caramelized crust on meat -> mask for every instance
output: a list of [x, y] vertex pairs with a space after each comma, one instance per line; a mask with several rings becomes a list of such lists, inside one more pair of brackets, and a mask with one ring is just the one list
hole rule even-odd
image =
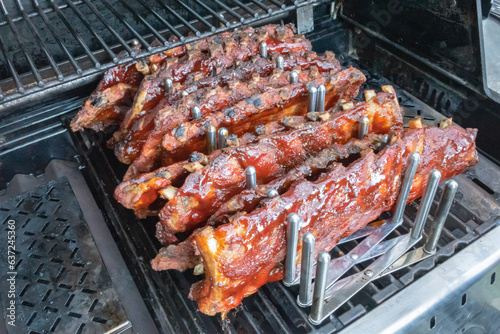
[[[72, 131], [79, 131], [86, 127], [97, 131], [102, 130], [111, 125], [119, 123], [130, 106], [144, 75], [140, 70], [146, 64], [142, 59], [141, 61], [117, 66], [107, 70], [96, 88], [82, 108], [71, 122], [71, 127]], [[185, 54], [185, 46], [179, 46], [158, 55], [153, 55], [149, 57], [149, 64], [161, 65], [167, 57], [178, 57]], [[134, 52], [140, 53], [140, 46], [136, 46]]]
[[[363, 140], [353, 139], [344, 145], [338, 144], [334, 144], [331, 148], [323, 150], [316, 156], [307, 159], [305, 163], [293, 169], [284, 176], [276, 179], [267, 184], [259, 186], [253, 189], [248, 189], [235, 196], [221, 206], [213, 216], [208, 221], [208, 225], [217, 226], [231, 221], [239, 215], [253, 211], [268, 198], [267, 193], [270, 189], [274, 189], [282, 193], [286, 192], [292, 184], [318, 175], [327, 171], [333, 162], [338, 162], [347, 163], [356, 159], [362, 151], [370, 148], [374, 149], [379, 148], [382, 142], [380, 136], [371, 134]], [[191, 268], [200, 263], [199, 257], [196, 253], [193, 244], [194, 235], [197, 235], [195, 230], [188, 239], [176, 245], [170, 245], [161, 249], [157, 256], [151, 262], [152, 266], [154, 270], [162, 270], [175, 269], [181, 271]]]
[[219, 112], [211, 114], [201, 120], [180, 124], [175, 132], [165, 134], [162, 141], [164, 152], [163, 164], [167, 164], [186, 157], [190, 152], [203, 150], [206, 146], [206, 135], [207, 123], [217, 128], [226, 127], [230, 133], [239, 136], [246, 132], [252, 131], [258, 126], [271, 121], [279, 120], [285, 116], [304, 115], [307, 111], [308, 98], [307, 89], [310, 85], [315, 86], [323, 84], [327, 87], [325, 102], [327, 108], [337, 105], [340, 99], [350, 100], [357, 95], [361, 84], [365, 81], [364, 75], [356, 69], [350, 68], [328, 77], [319, 77], [309, 84], [306, 83], [315, 76], [310, 74], [309, 80], [303, 80], [301, 73], [298, 83], [288, 85], [282, 88], [270, 89], [261, 94], [253, 96]]
[[332, 148], [326, 149], [315, 156], [310, 158], [303, 164], [293, 169], [283, 176], [275, 179], [269, 183], [261, 185], [252, 189], [246, 189], [239, 193], [219, 207], [215, 214], [207, 221], [207, 225], [216, 226], [230, 222], [235, 215], [240, 212], [250, 212], [257, 208], [260, 203], [267, 198], [269, 190], [275, 190], [280, 194], [285, 193], [293, 183], [316, 176], [327, 171], [332, 162], [346, 161], [349, 158], [352, 162], [352, 157], [361, 154], [362, 150], [370, 149], [374, 150], [382, 145], [382, 140], [379, 135], [370, 134], [365, 140], [359, 140], [353, 139], [344, 145], [340, 144], [334, 144]]
[[[122, 204], [126, 208], [133, 209], [137, 217], [141, 218], [158, 213], [148, 207], [160, 197], [163, 190], [173, 184], [182, 184], [186, 176], [190, 173], [198, 170], [210, 162], [221, 153], [221, 150], [217, 150], [208, 156], [198, 152], [193, 152], [188, 160], [181, 161], [166, 167], [162, 167], [152, 172], [143, 174], [136, 178], [131, 180], [122, 182], [115, 190], [114, 196], [116, 200]], [[300, 116], [286, 118], [280, 122], [273, 122], [257, 127], [256, 133], [246, 133], [238, 139], [231, 135], [228, 139], [228, 147], [242, 146], [256, 142], [263, 136], [272, 134], [291, 129], [295, 129], [304, 126], [307, 122], [307, 118]]]
[[150, 173], [146, 173], [135, 179], [125, 182], [123, 182], [115, 189], [114, 196], [125, 208], [133, 209], [137, 217], [142, 218], [147, 217], [150, 213], [154, 213], [149, 210], [149, 206], [158, 199], [161, 190], [172, 185], [172, 183], [188, 174], [182, 163], [181, 163], [163, 167]]
[[[315, 85], [329, 83], [326, 99], [331, 104], [336, 104], [340, 98], [351, 98], [356, 96], [360, 85], [364, 82], [365, 78], [362, 73], [354, 69], [349, 69], [333, 75], [329, 80], [322, 76], [316, 67], [311, 67], [308, 71], [299, 73], [299, 83], [289, 85], [289, 72], [281, 72], [277, 69], [271, 77], [262, 77], [255, 75], [250, 83], [233, 82], [229, 86], [207, 89], [203, 104], [193, 96], [188, 96], [185, 101], [176, 108], [172, 106], [166, 108], [157, 115], [155, 128], [150, 134], [142, 149], [141, 154], [130, 166], [124, 177], [125, 182], [144, 172], [148, 172], [160, 165], [164, 166], [187, 158], [191, 152], [196, 151], [204, 152], [206, 147], [205, 136], [207, 124], [215, 126], [226, 126], [230, 132], [237, 135], [251, 131], [260, 125], [271, 121], [278, 120], [287, 115], [304, 114], [307, 109], [306, 82], [313, 80]], [[195, 105], [199, 105], [202, 113], [203, 119], [180, 124], [176, 129], [171, 126], [179, 123], [190, 116], [190, 108]]]
[[270, 25], [256, 29], [251, 28], [234, 33], [229, 36], [217, 35], [208, 42], [208, 50], [193, 49], [188, 51], [186, 55], [181, 58], [168, 58], [161, 66], [158, 71], [145, 77], [140, 86], [132, 107], [126, 114], [120, 126], [120, 131], [124, 134], [133, 124], [137, 117], [152, 110], [158, 103], [164, 94], [164, 80], [169, 78], [174, 82], [184, 82], [188, 74], [194, 72], [202, 72], [205, 76], [217, 68], [229, 68], [237, 60], [245, 61], [259, 52], [259, 45], [260, 41], [266, 41], [269, 50], [280, 53], [288, 53], [292, 51], [303, 54], [311, 50], [311, 44], [304, 36], [294, 35], [295, 29], [293, 25]]
[[173, 233], [194, 229], [202, 224], [225, 202], [245, 188], [245, 168], [252, 165], [256, 170], [258, 184], [268, 183], [277, 177], [285, 174], [292, 168], [304, 162], [310, 155], [314, 155], [336, 143], [345, 143], [357, 135], [359, 120], [366, 115], [370, 120], [370, 133], [385, 134], [402, 127], [402, 117], [400, 109], [394, 95], [389, 93], [380, 93], [367, 102], [358, 103], [352, 110], [335, 113], [331, 120], [320, 123], [314, 123], [303, 128], [262, 138], [258, 143], [226, 150], [203, 169], [189, 175], [184, 184], [159, 213], [160, 221], [157, 225], [157, 238], [164, 243], [168, 243]]
[[[207, 57], [201, 55], [211, 51], [214, 57], [228, 62], [230, 55], [245, 59], [258, 52], [258, 43], [262, 40], [266, 40], [269, 52], [287, 53], [293, 51], [303, 52], [312, 50], [310, 43], [301, 35], [294, 36], [295, 29], [292, 23], [287, 25], [269, 25], [258, 28], [248, 27], [241, 31], [231, 32], [226, 32], [171, 49], [159, 54], [150, 56], [148, 61], [141, 60], [133, 63], [117, 66], [107, 71], [96, 89], [73, 120], [71, 126], [73, 131], [77, 131], [87, 128], [102, 130], [123, 120], [123, 128], [129, 129], [138, 114], [143, 110], [149, 110], [156, 105], [159, 96], [163, 94], [163, 80], [172, 75], [173, 81], [183, 81], [190, 72], [189, 68], [204, 70], [207, 74], [213, 69], [222, 67], [220, 61], [207, 61]], [[182, 57], [189, 53], [180, 63], [185, 65], [171, 66], [179, 63], [178, 57]], [[136, 53], [140, 53], [140, 44], [134, 48]], [[129, 109], [135, 93], [134, 107]], [[236, 56], [236, 50], [240, 50], [241, 54]], [[155, 72], [154, 67], [161, 69]], [[225, 48], [219, 47], [224, 44]], [[165, 64], [166, 59], [170, 60]]]
[[205, 280], [192, 285], [190, 297], [197, 301], [201, 312], [211, 315], [221, 312], [225, 313], [239, 304], [244, 297], [256, 292], [258, 288], [268, 282], [283, 278], [283, 262], [285, 255], [286, 216], [295, 211], [305, 223], [299, 233], [314, 232], [316, 240], [315, 252], [328, 251], [342, 238], [347, 230], [353, 231], [363, 227], [382, 213], [393, 207], [400, 187], [402, 176], [409, 154], [416, 151], [421, 154], [421, 160], [408, 200], [412, 201], [422, 195], [429, 173], [433, 169], [439, 169], [443, 180], [458, 174], [477, 163], [477, 153], [475, 149], [475, 130], [451, 126], [445, 129], [434, 128], [412, 129], [405, 131], [401, 139], [378, 154], [371, 152], [347, 167], [339, 165], [315, 182], [304, 181], [296, 184], [283, 195], [269, 200], [260, 208], [247, 215], [242, 215], [230, 223], [216, 228], [206, 227], [194, 236], [194, 244], [203, 261]]
[[[203, 72], [197, 72], [189, 74], [183, 84], [178, 83], [173, 86], [171, 93], [165, 95], [155, 108], [149, 112], [139, 116], [129, 130], [124, 130], [124, 134], [118, 131], [113, 141], [118, 142], [115, 148], [115, 154], [122, 163], [131, 164], [139, 155], [144, 144], [155, 125], [154, 121], [157, 114], [162, 112], [168, 106], [174, 106], [178, 108], [178, 101], [182, 99], [182, 94], [188, 94], [202, 105], [205, 100], [203, 96], [205, 87], [224, 87], [229, 83], [235, 81], [245, 82], [251, 80], [253, 76], [267, 77], [271, 75], [276, 67], [276, 59], [279, 54], [274, 53], [270, 59], [255, 55], [247, 62], [237, 61], [232, 69], [216, 69], [217, 74], [205, 76]], [[306, 70], [313, 66], [322, 72], [340, 71], [340, 65], [332, 52], [325, 52], [325, 56], [318, 56], [312, 51], [306, 53], [303, 58], [299, 53], [294, 52], [284, 55], [284, 71], [290, 71], [296, 68]], [[167, 132], [175, 127], [177, 123], [169, 123], [170, 129], [161, 124], [162, 131]], [[187, 118], [178, 121], [187, 122]]]

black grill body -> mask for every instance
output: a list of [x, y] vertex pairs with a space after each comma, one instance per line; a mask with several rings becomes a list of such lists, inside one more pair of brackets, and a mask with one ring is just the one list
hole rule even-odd
[[[273, 0], [244, 2], [240, 0], [184, 1], [64, 1], [3, 3], [4, 20], [0, 27], [7, 33], [0, 35], [2, 65], [0, 72], [2, 94], [0, 104], [0, 185], [11, 204], [14, 197], [11, 180], [19, 174], [33, 174], [26, 182], [39, 182], [40, 189], [22, 188], [21, 197], [32, 198], [55, 182], [64, 189], [64, 180], [51, 181], [45, 177], [47, 164], [54, 159], [68, 161], [85, 177], [85, 186], [97, 204], [96, 214], [103, 218], [157, 330], [163, 333], [270, 333], [333, 333], [349, 329], [350, 325], [384, 305], [386, 301], [458, 253], [467, 251], [468, 246], [497, 227], [500, 217], [500, 149], [496, 142], [496, 130], [500, 124], [499, 106], [483, 84], [483, 65], [479, 39], [481, 2], [458, 2], [447, 11], [430, 1], [405, 3], [393, 14], [383, 1], [349, 1], [341, 6], [320, 1], [284, 2]], [[378, 280], [364, 289], [319, 327], [307, 322], [308, 309], [299, 308], [295, 302], [297, 290], [287, 288], [280, 282], [267, 284], [224, 318], [204, 316], [187, 297], [191, 284], [198, 280], [191, 272], [181, 273], [174, 271], [154, 272], [148, 263], [156, 254], [160, 246], [154, 237], [155, 219], [138, 220], [132, 212], [121, 207], [111, 196], [126, 169], [105, 146], [110, 134], [88, 131], [73, 133], [68, 130], [69, 121], [95, 86], [102, 71], [112, 66], [223, 30], [272, 22], [305, 20], [296, 12], [313, 5], [313, 30], [306, 34], [318, 53], [328, 50], [334, 51], [344, 67], [352, 65], [363, 70], [368, 79], [363, 89], [379, 89], [381, 85], [390, 84], [395, 87], [405, 112], [405, 121], [419, 115], [427, 125], [435, 125], [444, 117], [452, 117], [460, 126], [479, 128], [477, 143], [481, 153], [480, 164], [457, 178], [460, 188], [440, 241], [438, 253], [427, 260]], [[407, 206], [405, 222], [392, 236], [406, 234], [411, 227], [409, 222], [416, 214], [417, 202]], [[115, 322], [102, 324], [89, 318], [92, 325], [108, 325], [113, 328], [131, 318], [130, 311], [125, 306], [125, 314]], [[145, 47], [140, 55], [133, 55], [126, 47], [135, 38]], [[357, 244], [353, 241], [331, 250], [334, 256], [347, 252]], [[24, 327], [35, 332], [50, 331], [52, 323], [42, 330], [26, 320]], [[367, 266], [369, 261], [352, 269], [350, 273], [358, 272]], [[92, 332], [89, 325], [82, 327], [81, 332]], [[171, 35], [183, 40], [168, 42]], [[51, 27], [58, 32], [57, 37], [51, 35]], [[71, 23], [73, 33], [64, 20]], [[54, 59], [54, 67], [47, 53]]]

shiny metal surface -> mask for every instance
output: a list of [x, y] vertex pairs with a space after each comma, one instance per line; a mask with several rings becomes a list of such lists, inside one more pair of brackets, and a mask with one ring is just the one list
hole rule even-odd
[[301, 272], [299, 290], [299, 294], [297, 302], [299, 306], [303, 307], [309, 304], [312, 300], [312, 279], [314, 256], [315, 239], [313, 233], [308, 232], [303, 235], [302, 242]]
[[324, 320], [332, 313], [344, 304], [358, 292], [398, 259], [410, 248], [416, 243], [415, 239], [412, 239], [410, 235], [405, 235], [403, 239], [392, 248], [363, 271], [338, 282], [330, 288], [326, 290], [325, 295], [327, 300], [324, 304], [324, 311], [321, 317], [318, 317], [312, 324], [319, 324]]
[[374, 230], [378, 228], [377, 226], [367, 225], [362, 229], [358, 230], [345, 238], [341, 239], [337, 244], [338, 245], [367, 236], [371, 234]]
[[201, 111], [200, 107], [196, 106], [193, 106], [191, 109], [191, 115], [193, 120], [197, 120], [201, 119]]
[[276, 68], [281, 70], [282, 72], [284, 69], [284, 60], [283, 55], [282, 57], [281, 55], [276, 58]]
[[[387, 252], [369, 266], [362, 272], [355, 274], [333, 284], [351, 267], [358, 261], [362, 261], [364, 256], [394, 230], [401, 223], [391, 219], [385, 223], [359, 244], [347, 255], [330, 262], [329, 267], [329, 275], [325, 293], [326, 300], [323, 307], [324, 313], [312, 319], [314, 325], [320, 323], [345, 303], [359, 291], [393, 264], [421, 239], [423, 228], [428, 216], [431, 204], [437, 189], [441, 175], [437, 170], [430, 171], [430, 173], [421, 203], [419, 207], [412, 232], [401, 237], [397, 242], [393, 242], [394, 246], [388, 249]], [[411, 177], [405, 178], [404, 183], [402, 186], [402, 192], [407, 184], [412, 185], [414, 173]], [[406, 261], [410, 262], [422, 258], [412, 254], [412, 256], [402, 260], [404, 265]], [[398, 198], [398, 204], [403, 206], [407, 201], [407, 196]], [[410, 158], [410, 163], [408, 167], [410, 171], [415, 163], [414, 154]], [[313, 299], [313, 307], [317, 300]]]
[[[398, 217], [395, 216], [387, 221], [374, 231], [347, 254], [340, 258], [334, 259], [329, 265], [329, 279], [326, 286], [330, 287], [333, 284], [344, 274], [351, 268], [384, 239], [402, 223], [402, 216]], [[398, 199], [396, 212], [400, 206], [404, 209], [415, 174], [418, 164], [417, 153], [414, 153], [410, 156], [408, 165]]]
[[168, 78], [166, 79], [165, 80], [165, 93], [168, 94], [170, 93], [173, 86], [173, 82], [172, 79]]
[[426, 242], [423, 246], [408, 252], [378, 276], [381, 277], [421, 261], [431, 256], [436, 252], [437, 246], [437, 242], [439, 239], [456, 192], [458, 188], [457, 182], [453, 180], [448, 180], [445, 185], [444, 190], [427, 238]]
[[[371, 234], [367, 237], [346, 255], [332, 260], [328, 266], [328, 281], [325, 283], [327, 288], [332, 286], [335, 282], [357, 263], [363, 261], [363, 257], [367, 254], [399, 226], [403, 221], [402, 216], [399, 220], [395, 220], [395, 217], [390, 219], [377, 228], [372, 230]], [[416, 171], [417, 165], [416, 153], [410, 156], [406, 175], [401, 188], [403, 193], [407, 188], [408, 190], [403, 198], [399, 197], [397, 206], [405, 206], [409, 193], [410, 188]], [[374, 253], [368, 258], [373, 258], [374, 254], [381, 255], [380, 251], [387, 251], [387, 246], [384, 247], [377, 248], [378, 253]], [[287, 281], [287, 284], [292, 285], [294, 281]]]
[[359, 123], [358, 136], [359, 139], [363, 139], [366, 134], [368, 134], [369, 128], [369, 121], [368, 117], [364, 116], [363, 116], [360, 121]]
[[325, 302], [324, 303], [325, 295], [326, 283], [328, 276], [328, 264], [330, 261], [330, 254], [327, 252], [321, 252], [318, 256], [318, 261], [316, 271], [316, 279], [314, 289], [313, 299], [312, 303], [311, 312], [309, 319], [313, 324], [321, 322]]
[[396, 221], [400, 220], [403, 216], [404, 211], [406, 202], [401, 200], [408, 197], [409, 192], [411, 188], [411, 182], [408, 182], [408, 179], [413, 179], [420, 160], [420, 155], [415, 152], [410, 155], [409, 164], [405, 172], [402, 189], [401, 190], [396, 203], [396, 209], [393, 216]]
[[207, 142], [208, 148], [207, 146], [208, 152], [210, 154], [217, 149], [217, 134], [216, 130], [214, 126], [208, 125], [207, 134]]
[[227, 143], [228, 132], [226, 128], [221, 128], [218, 130], [217, 141], [217, 147], [218, 149], [222, 149], [226, 147]]
[[291, 71], [290, 74], [290, 82], [291, 84], [299, 82], [298, 81], [298, 73], [295, 71]]
[[500, 333], [499, 307], [498, 302], [500, 298], [500, 248], [497, 243], [500, 238], [500, 228], [496, 227], [463, 250], [453, 256], [379, 306], [343, 330], [341, 334], [362, 333], [482, 333]]
[[325, 108], [325, 102], [326, 90], [324, 85], [319, 85], [317, 89], [318, 94], [317, 96], [316, 111], [320, 112], [324, 112]]
[[278, 191], [274, 189], [270, 189], [267, 193], [267, 197], [270, 198], [271, 198], [275, 197], [279, 195]]
[[300, 34], [304, 34], [310, 32], [314, 30], [314, 22], [313, 5], [308, 5], [299, 8], [298, 7], [296, 11], [297, 21], [297, 32]]
[[437, 244], [453, 201], [453, 200], [458, 189], [458, 183], [454, 180], [448, 180], [445, 184], [444, 190], [440, 200], [440, 202], [435, 215], [434, 220], [425, 245], [424, 246], [424, 250], [429, 253], [434, 253], [436, 250]]
[[[357, 263], [363, 261], [364, 256], [366, 255], [384, 239], [401, 224], [403, 220], [396, 221], [391, 219], [375, 230], [346, 255], [332, 260], [329, 265], [329, 273], [327, 287], [331, 286], [352, 267]], [[380, 250], [384, 250], [384, 248], [380, 248]]]
[[422, 235], [423, 230], [425, 223], [427, 220], [431, 205], [438, 187], [441, 174], [438, 170], [432, 170], [429, 177], [417, 214], [413, 228], [410, 236], [414, 239], [420, 239]]
[[402, 256], [396, 261], [381, 273], [378, 277], [379, 278], [397, 271], [416, 263], [425, 259], [433, 255], [433, 254], [425, 252], [422, 247], [417, 248], [408, 252]]
[[256, 171], [254, 167], [252, 166], [248, 166], [246, 169], [245, 173], [246, 175], [246, 188], [249, 189], [255, 188], [257, 184], [256, 175]]
[[259, 45], [259, 51], [261, 56], [263, 57], [267, 57], [268, 55], [267, 43], [264, 41], [262, 41]]
[[315, 87], [309, 87], [308, 92], [309, 96], [308, 94], [309, 101], [308, 99], [308, 112], [314, 112], [316, 108], [317, 100], [317, 88]]
[[293, 283], [296, 279], [296, 259], [297, 255], [298, 235], [300, 220], [299, 216], [295, 213], [290, 213], [287, 218], [287, 245], [285, 263], [285, 273], [283, 282], [285, 285], [289, 285]]

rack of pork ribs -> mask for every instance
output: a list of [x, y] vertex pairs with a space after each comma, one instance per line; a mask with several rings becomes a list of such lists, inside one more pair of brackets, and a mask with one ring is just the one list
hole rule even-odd
[[[177, 269], [182, 271], [194, 268], [194, 274], [205, 274], [205, 279], [193, 284], [189, 297], [198, 301], [200, 311], [210, 315], [225, 314], [265, 283], [282, 279], [284, 270], [286, 217], [291, 212], [298, 213], [305, 226], [300, 233], [313, 232], [316, 238], [316, 253], [330, 250], [338, 241], [360, 229], [394, 206], [409, 155], [416, 151], [423, 157], [411, 187], [409, 202], [422, 195], [430, 169], [440, 170], [443, 181], [478, 163], [475, 145], [476, 130], [456, 127], [449, 120], [438, 127], [424, 127], [418, 119], [410, 122], [410, 129], [403, 129], [402, 113], [392, 86], [382, 86], [382, 92], [364, 91], [364, 101], [354, 102], [366, 77], [356, 68], [342, 68], [331, 52], [319, 56], [312, 51], [310, 42], [301, 35], [296, 35], [293, 25], [269, 25], [210, 37], [128, 65], [123, 65], [109, 70], [71, 124], [74, 131], [86, 128], [100, 130], [113, 125], [117, 130], [108, 142], [120, 161], [130, 165], [123, 181], [115, 191], [115, 198], [139, 217], [159, 216], [156, 235], [163, 247], [151, 264], [155, 270]], [[219, 150], [214, 141], [214, 130], [219, 130]], [[360, 132], [362, 122], [368, 122], [367, 134]], [[252, 182], [248, 177], [249, 168], [254, 172]]]

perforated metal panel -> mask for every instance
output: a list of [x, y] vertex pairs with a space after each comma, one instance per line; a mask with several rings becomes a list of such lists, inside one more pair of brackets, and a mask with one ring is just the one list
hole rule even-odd
[[[107, 271], [102, 261], [75, 197], [66, 178], [61, 178], [29, 191], [0, 204], [0, 223], [2, 227], [0, 254], [0, 270], [2, 277], [0, 285], [2, 303], [5, 310], [11, 301], [6, 293], [9, 289], [8, 277], [15, 275], [15, 280], [16, 327], [7, 326], [9, 333], [103, 333], [128, 321], [127, 317], [115, 291]], [[15, 232], [15, 264], [11, 268], [7, 261], [7, 237], [11, 225]]]

